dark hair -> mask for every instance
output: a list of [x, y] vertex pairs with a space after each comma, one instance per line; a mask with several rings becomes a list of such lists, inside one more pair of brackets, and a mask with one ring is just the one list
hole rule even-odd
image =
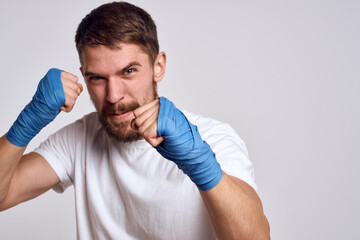
[[103, 45], [112, 48], [117, 48], [119, 43], [123, 42], [128, 43], [134, 43], [139, 45], [145, 53], [147, 53], [152, 64], [155, 62], [159, 49], [156, 26], [152, 18], [145, 10], [126, 2], [112, 2], [100, 6], [89, 13], [80, 23], [76, 32], [75, 41], [80, 60], [82, 63], [82, 53], [85, 47], [88, 46]]

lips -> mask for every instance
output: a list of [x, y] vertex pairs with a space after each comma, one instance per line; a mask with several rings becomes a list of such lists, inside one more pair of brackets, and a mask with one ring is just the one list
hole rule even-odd
[[126, 104], [124, 103], [120, 103], [109, 105], [105, 105], [100, 114], [104, 117], [103, 118], [115, 125], [122, 124], [134, 118], [134, 116], [133, 111], [139, 107], [139, 105], [137, 102], [133, 101]]
[[131, 109], [130, 111], [122, 112], [117, 112], [108, 114], [108, 116], [112, 119], [117, 121], [121, 121], [129, 119], [129, 117], [131, 117], [133, 112]]

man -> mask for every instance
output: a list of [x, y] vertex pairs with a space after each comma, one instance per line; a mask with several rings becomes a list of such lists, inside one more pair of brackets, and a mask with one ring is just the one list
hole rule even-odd
[[77, 231], [79, 239], [216, 239], [269, 239], [268, 223], [263, 213], [261, 202], [256, 193], [252, 175], [252, 166], [248, 159], [243, 142], [228, 125], [187, 112], [182, 112], [168, 99], [157, 96], [157, 83], [161, 81], [165, 73], [166, 57], [165, 52], [159, 52], [156, 27], [149, 14], [135, 6], [124, 2], [101, 5], [85, 17], [78, 27], [75, 39], [81, 65], [80, 69], [97, 112], [89, 114], [52, 135], [33, 152], [23, 156], [27, 145], [36, 134], [56, 117], [60, 111], [70, 112], [83, 89], [75, 75], [58, 69], [51, 69], [40, 82], [32, 101], [26, 106], [7, 134], [0, 138], [0, 210], [6, 209], [42, 194], [51, 188], [62, 193], [69, 185], [74, 185], [76, 197]]

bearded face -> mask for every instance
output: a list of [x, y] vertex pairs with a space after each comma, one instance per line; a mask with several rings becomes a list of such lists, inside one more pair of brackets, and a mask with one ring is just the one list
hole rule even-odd
[[[148, 54], [144, 52], [139, 45], [131, 43], [120, 43], [116, 49], [101, 45], [91, 46], [86, 47], [82, 53], [82, 63], [81, 70], [86, 82], [90, 97], [99, 115], [99, 118], [107, 133], [118, 140], [126, 142], [129, 142], [141, 139], [140, 134], [131, 128], [131, 121], [135, 118], [133, 111], [139, 107], [154, 100], [157, 96], [157, 82], [161, 81], [162, 77], [161, 73], [165, 65], [159, 62], [151, 63]], [[163, 63], [165, 63], [165, 58], [163, 53]]]
[[[126, 119], [122, 121], [113, 121], [111, 117], [120, 113], [123, 114], [132, 114], [133, 111], [139, 107], [140, 107], [140, 103], [136, 101], [131, 102], [126, 104], [122, 103], [107, 105], [103, 107], [100, 112], [98, 111], [100, 121], [109, 136], [113, 137], [119, 141], [126, 142], [131, 142], [142, 139], [142, 136], [136, 131], [131, 128], [131, 122], [133, 118], [129, 119]], [[152, 97], [145, 102], [151, 101], [158, 97], [157, 90], [157, 85], [155, 81], [153, 81], [152, 89], [151, 93]]]

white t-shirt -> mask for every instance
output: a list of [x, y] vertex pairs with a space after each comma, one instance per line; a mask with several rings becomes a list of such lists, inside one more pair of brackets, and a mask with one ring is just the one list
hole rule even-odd
[[[207, 240], [216, 238], [211, 222], [196, 185], [172, 162], [163, 158], [153, 147], [144, 140], [137, 141], [132, 143], [121, 143], [108, 136], [100, 124], [97, 113], [92, 113], [53, 134], [35, 150], [47, 160], [62, 181], [53, 189], [60, 193], [73, 184], [75, 193], [78, 239], [186, 239]], [[253, 166], [249, 160], [245, 144], [230, 126], [221, 122], [184, 111], [189, 120], [198, 127], [201, 136], [211, 147], [224, 172], [245, 181], [255, 189]]]

